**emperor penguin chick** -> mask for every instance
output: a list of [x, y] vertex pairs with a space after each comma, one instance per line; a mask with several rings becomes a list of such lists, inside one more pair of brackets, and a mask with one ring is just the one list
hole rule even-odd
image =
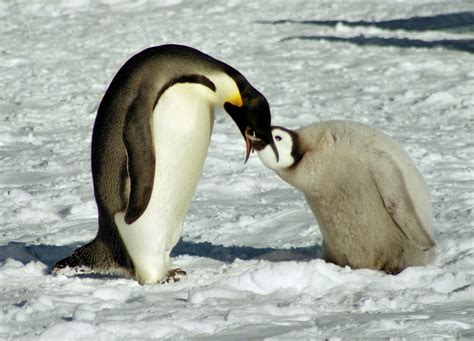
[[262, 162], [287, 182], [302, 191], [320, 227], [323, 239], [324, 259], [338, 265], [379, 270], [395, 274], [410, 266], [425, 265], [433, 259], [435, 254], [435, 243], [433, 239], [431, 198], [426, 184], [409, 157], [399, 144], [379, 130], [362, 124], [348, 121], [328, 121], [307, 126], [295, 131], [280, 127], [271, 127], [277, 153], [271, 147], [257, 138], [251, 138], [253, 146]]

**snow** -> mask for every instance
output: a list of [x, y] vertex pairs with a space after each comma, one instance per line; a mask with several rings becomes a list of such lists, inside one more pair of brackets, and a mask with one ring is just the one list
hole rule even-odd
[[[474, 338], [474, 137], [474, 5], [471, 1], [353, 2], [291, 1], [159, 1], [90, 0], [22, 1], [4, 0], [0, 5], [0, 121], [0, 339], [140, 339], [149, 338], [216, 339], [405, 338]], [[438, 256], [430, 266], [408, 268], [397, 276], [339, 267], [320, 260], [321, 235], [302, 195], [267, 170], [254, 155], [244, 167], [244, 144], [233, 122], [223, 111], [218, 112], [205, 169], [184, 227], [183, 238], [173, 252], [173, 262], [189, 274], [179, 283], [144, 286], [126, 278], [99, 276], [70, 277], [50, 275], [51, 265], [94, 237], [98, 226], [89, 165], [91, 133], [97, 107], [109, 81], [128, 57], [149, 46], [174, 42], [196, 47], [236, 67], [267, 97], [271, 105], [274, 123], [294, 128], [320, 120], [351, 119], [380, 128], [403, 144], [428, 182], [432, 192]]]

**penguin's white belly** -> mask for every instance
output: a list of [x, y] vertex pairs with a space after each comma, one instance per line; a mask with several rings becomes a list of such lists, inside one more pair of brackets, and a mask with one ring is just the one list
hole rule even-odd
[[213, 92], [209, 89], [202, 85], [189, 83], [178, 83], [164, 92], [158, 102], [153, 114], [152, 124], [156, 163], [154, 180], [151, 198], [145, 211], [141, 217], [129, 226], [124, 220], [124, 212], [116, 214], [115, 219], [120, 235], [135, 266], [136, 276], [140, 283], [155, 283], [163, 279], [170, 269], [170, 252], [180, 238], [183, 223], [202, 171], [208, 148], [214, 120]]

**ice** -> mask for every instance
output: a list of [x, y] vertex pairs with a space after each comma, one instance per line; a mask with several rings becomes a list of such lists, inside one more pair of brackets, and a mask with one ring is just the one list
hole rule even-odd
[[86, 321], [93, 321], [96, 317], [96, 313], [92, 310], [91, 310], [90, 306], [86, 304], [82, 304], [77, 307], [73, 314], [73, 319], [77, 321], [85, 320]]
[[456, 97], [448, 92], [437, 92], [435, 93], [430, 95], [426, 100], [427, 103], [433, 105], [444, 105], [444, 106], [457, 103], [457, 101]]
[[45, 332], [40, 335], [40, 340], [53, 340], [57, 339], [74, 340], [81, 340], [89, 338], [93, 338], [97, 340], [109, 340], [113, 338], [113, 333], [108, 333], [101, 331], [95, 326], [91, 323], [82, 322], [78, 321], [73, 321], [69, 322], [63, 322], [47, 328]]
[[[90, 0], [6, 1], [0, 3], [0, 232], [0, 339], [74, 340], [79, 339], [335, 339], [470, 339], [474, 338], [474, 159], [473, 130], [474, 86], [473, 31], [474, 5], [470, 1], [429, 2], [367, 2], [277, 1], [228, 2], [171, 0], [161, 1]], [[303, 196], [265, 168], [254, 154], [244, 166], [245, 142], [232, 120], [222, 109], [218, 109], [205, 168], [184, 226], [183, 238], [172, 253], [174, 265], [187, 270], [187, 277], [173, 284], [142, 286], [127, 278], [91, 275], [79, 277], [53, 276], [50, 272], [53, 264], [96, 236], [97, 214], [90, 170], [90, 142], [95, 113], [106, 88], [117, 70], [130, 56], [147, 47], [167, 43], [191, 45], [236, 67], [267, 97], [272, 109], [272, 123], [295, 128], [322, 120], [347, 118], [380, 128], [402, 144], [425, 177], [432, 193], [437, 259], [430, 266], [409, 268], [395, 276], [373, 271], [338, 267], [321, 259], [322, 236]]]
[[102, 300], [113, 300], [121, 302], [125, 302], [129, 297], [129, 288], [126, 286], [120, 286], [122, 287], [114, 288], [102, 288], [98, 290], [94, 291], [93, 296], [98, 298]]

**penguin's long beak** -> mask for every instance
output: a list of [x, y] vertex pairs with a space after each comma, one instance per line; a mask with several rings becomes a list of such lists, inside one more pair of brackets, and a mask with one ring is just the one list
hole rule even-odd
[[255, 138], [255, 132], [251, 133], [251, 130], [248, 126], [245, 130], [244, 135], [246, 146], [246, 154], [244, 164], [247, 163], [248, 159], [249, 159], [250, 153], [254, 151], [253, 145], [252, 143], [252, 139]]
[[[278, 162], [278, 152], [274, 143], [271, 130], [271, 119], [268, 104], [263, 98], [264, 101], [262, 105], [263, 109], [257, 110], [250, 110], [246, 106], [238, 107], [228, 102], [224, 103], [224, 108], [238, 126], [245, 140], [246, 146], [246, 152], [245, 163], [247, 162], [252, 150], [254, 150], [257, 142], [259, 146], [262, 145], [271, 145]], [[256, 104], [252, 107], [258, 107]], [[261, 113], [256, 116], [255, 113]]]

